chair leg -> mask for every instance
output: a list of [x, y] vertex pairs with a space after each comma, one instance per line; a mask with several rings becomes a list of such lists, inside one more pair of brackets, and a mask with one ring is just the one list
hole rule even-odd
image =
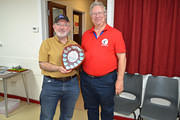
[[136, 116], [135, 112], [133, 112], [134, 118], [134, 120], [136, 120]]
[[143, 120], [143, 118], [141, 118], [140, 114], [138, 117], [138, 120]]
[[139, 111], [138, 120], [143, 120], [143, 118], [141, 116], [141, 108], [139, 106]]
[[178, 112], [177, 116], [178, 120], [180, 120], [180, 112]]

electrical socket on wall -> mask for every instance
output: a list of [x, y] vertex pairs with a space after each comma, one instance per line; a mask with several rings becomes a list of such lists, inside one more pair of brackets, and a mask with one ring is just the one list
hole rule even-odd
[[33, 25], [32, 30], [34, 33], [38, 33], [39, 31], [39, 27], [35, 26], [34, 27]]

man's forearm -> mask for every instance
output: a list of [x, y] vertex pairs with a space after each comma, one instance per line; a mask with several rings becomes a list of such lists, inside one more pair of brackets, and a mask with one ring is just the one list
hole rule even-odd
[[55, 72], [59, 71], [59, 66], [51, 64], [52, 63], [44, 62], [39, 62], [40, 68], [46, 71], [51, 72]]
[[117, 54], [118, 58], [118, 73], [117, 80], [123, 80], [124, 76], [124, 74], [126, 66], [126, 54], [124, 53], [120, 53], [122, 54]]

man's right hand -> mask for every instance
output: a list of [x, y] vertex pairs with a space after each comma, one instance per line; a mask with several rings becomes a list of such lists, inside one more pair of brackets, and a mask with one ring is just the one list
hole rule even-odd
[[66, 70], [63, 66], [59, 66], [59, 67], [58, 71], [62, 73], [68, 73], [72, 71], [73, 70]]

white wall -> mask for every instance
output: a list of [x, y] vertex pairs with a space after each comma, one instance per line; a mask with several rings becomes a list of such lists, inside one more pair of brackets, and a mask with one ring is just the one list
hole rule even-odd
[[116, 1], [112, 0], [107, 0], [107, 23], [111, 26], [113, 27], [114, 25], [114, 2]]
[[[20, 65], [25, 68], [28, 68], [32, 70], [32, 72], [26, 75], [26, 81], [28, 88], [29, 97], [32, 99], [39, 100], [40, 90], [41, 92], [42, 78], [41, 72], [38, 63], [38, 54], [40, 45], [42, 41], [48, 37], [47, 20], [47, 0], [0, 0], [0, 38], [0, 66], [2, 65], [11, 67], [13, 66]], [[85, 26], [84, 31], [90, 28], [93, 24], [89, 22], [91, 18], [88, 16], [89, 12], [89, 8], [85, 8], [86, 4], [88, 7], [92, 0], [83, 0], [76, 2], [73, 0], [67, 2], [64, 0], [59, 0], [65, 5], [67, 5], [67, 11], [71, 19], [73, 14], [69, 14], [74, 10], [78, 10], [84, 12], [85, 15], [84, 20]], [[8, 94], [11, 94], [19, 96], [26, 97], [25, 94], [21, 76], [16, 77], [8, 80]], [[33, 32], [33, 26], [39, 28], [39, 32]], [[3, 92], [2, 80], [0, 82], [0, 92]], [[76, 3], [78, 5], [73, 5]]]
[[[1, 15], [0, 24], [0, 37], [1, 35], [0, 41], [2, 44], [2, 46], [0, 46], [0, 65], [5, 65], [11, 67], [11, 66], [20, 65], [26, 68], [32, 69], [32, 73], [28, 74], [26, 78], [28, 79], [26, 79], [28, 86], [28, 90], [29, 94], [32, 99], [39, 99], [39, 95], [41, 87], [40, 88], [41, 84], [42, 81], [40, 71], [38, 64], [38, 53], [40, 45], [42, 40], [41, 19], [41, 15], [40, 0], [1, 0], [0, 3], [0, 17]], [[17, 82], [8, 82], [8, 93], [10, 94], [14, 94], [20, 96], [25, 96], [24, 89], [22, 86], [23, 85], [20, 79], [20, 75], [16, 77]], [[33, 25], [39, 27], [39, 32], [36, 33], [32, 32]], [[2, 92], [3, 91], [2, 86], [2, 81], [0, 81], [0, 92]]]

